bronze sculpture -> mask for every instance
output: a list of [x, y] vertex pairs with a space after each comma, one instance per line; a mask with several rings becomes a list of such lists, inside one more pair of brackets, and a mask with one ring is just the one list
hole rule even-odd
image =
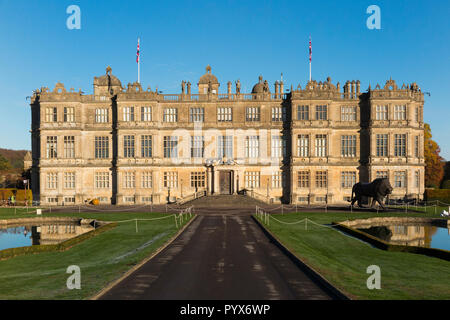
[[357, 200], [358, 206], [361, 207], [361, 202], [362, 196], [372, 197], [372, 201], [371, 208], [373, 208], [377, 200], [378, 204], [382, 207], [384, 211], [386, 209], [382, 202], [384, 198], [389, 194], [391, 194], [393, 189], [389, 182], [388, 178], [376, 178], [373, 182], [369, 183], [365, 183], [359, 182], [354, 185], [352, 189], [352, 194], [351, 205], [352, 207]]

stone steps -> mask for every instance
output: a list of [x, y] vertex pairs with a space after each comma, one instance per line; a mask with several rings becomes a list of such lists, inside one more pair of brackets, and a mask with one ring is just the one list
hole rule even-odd
[[214, 195], [210, 196], [206, 196], [189, 202], [184, 205], [191, 206], [213, 208], [255, 208], [255, 206], [268, 206], [263, 202], [259, 201], [250, 197], [241, 195]]

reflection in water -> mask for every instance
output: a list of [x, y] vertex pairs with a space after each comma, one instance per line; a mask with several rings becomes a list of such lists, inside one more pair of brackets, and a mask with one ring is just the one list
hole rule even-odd
[[8, 229], [0, 229], [0, 250], [10, 248], [37, 245], [45, 245], [56, 244], [67, 240], [95, 229], [90, 225], [82, 225], [75, 223], [68, 223], [60, 224], [54, 223], [56, 224], [47, 224], [31, 226], [31, 225], [7, 228]]
[[442, 228], [430, 225], [401, 225], [397, 224], [395, 225], [373, 226], [366, 228], [358, 228], [359, 230], [376, 237], [382, 240], [396, 245], [417, 246], [431, 248], [435, 248], [447, 250], [450, 250], [450, 229]]

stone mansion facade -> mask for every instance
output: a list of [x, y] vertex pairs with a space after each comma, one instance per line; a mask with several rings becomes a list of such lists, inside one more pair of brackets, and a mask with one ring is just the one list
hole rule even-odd
[[388, 177], [394, 189], [391, 198], [422, 197], [424, 190], [424, 131], [423, 116], [424, 96], [417, 84], [399, 86], [392, 80], [361, 93], [359, 81], [347, 81], [343, 86], [332, 84], [330, 77], [323, 82], [309, 81], [304, 88], [285, 90], [283, 81], [276, 81], [272, 93], [267, 82], [260, 76], [251, 93], [241, 93], [240, 81], [226, 83], [226, 93], [219, 93], [220, 84], [208, 65], [206, 72], [198, 81], [198, 94], [191, 93], [191, 83], [182, 81], [180, 94], [164, 94], [150, 89], [144, 90], [139, 83], [128, 84], [125, 89], [108, 66], [105, 75], [94, 78], [94, 89], [91, 95], [73, 89], [67, 90], [61, 82], [51, 91], [45, 87], [35, 91], [31, 99], [32, 123], [32, 187], [34, 198], [44, 205], [82, 204], [95, 198], [104, 204], [130, 205], [155, 203], [160, 204], [189, 198], [196, 194], [234, 194], [243, 192], [268, 203], [335, 204], [347, 202], [351, 196], [352, 187], [357, 181], [367, 182], [379, 177]]

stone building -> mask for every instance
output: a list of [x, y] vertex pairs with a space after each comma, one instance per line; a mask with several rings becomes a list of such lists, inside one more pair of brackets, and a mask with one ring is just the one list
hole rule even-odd
[[181, 81], [181, 94], [162, 94], [149, 88], [145, 91], [139, 83], [131, 83], [125, 88], [108, 66], [105, 75], [94, 78], [94, 89], [91, 95], [72, 89], [67, 91], [62, 83], [57, 83], [53, 91], [43, 88], [35, 91], [31, 100], [32, 120], [32, 186], [34, 197], [45, 205], [80, 204], [92, 199], [99, 199], [100, 203], [126, 205], [152, 203], [158, 204], [192, 198], [194, 194], [232, 194], [244, 192], [248, 195], [270, 203], [325, 204], [344, 203], [350, 199], [352, 185], [359, 181], [367, 182], [379, 177], [388, 176], [394, 189], [391, 198], [422, 197], [424, 190], [423, 115], [424, 95], [415, 83], [399, 88], [394, 80], [388, 80], [384, 86], [361, 92], [360, 81], [347, 81], [341, 90], [340, 84], [333, 85], [330, 78], [323, 82], [310, 81], [303, 89], [299, 86], [286, 92], [282, 81], [275, 81], [273, 93], [268, 83], [260, 76], [251, 93], [241, 93], [241, 81], [231, 82], [226, 83], [226, 93], [219, 93], [220, 84], [208, 65], [205, 73], [198, 81], [198, 93], [191, 93], [191, 82]]

